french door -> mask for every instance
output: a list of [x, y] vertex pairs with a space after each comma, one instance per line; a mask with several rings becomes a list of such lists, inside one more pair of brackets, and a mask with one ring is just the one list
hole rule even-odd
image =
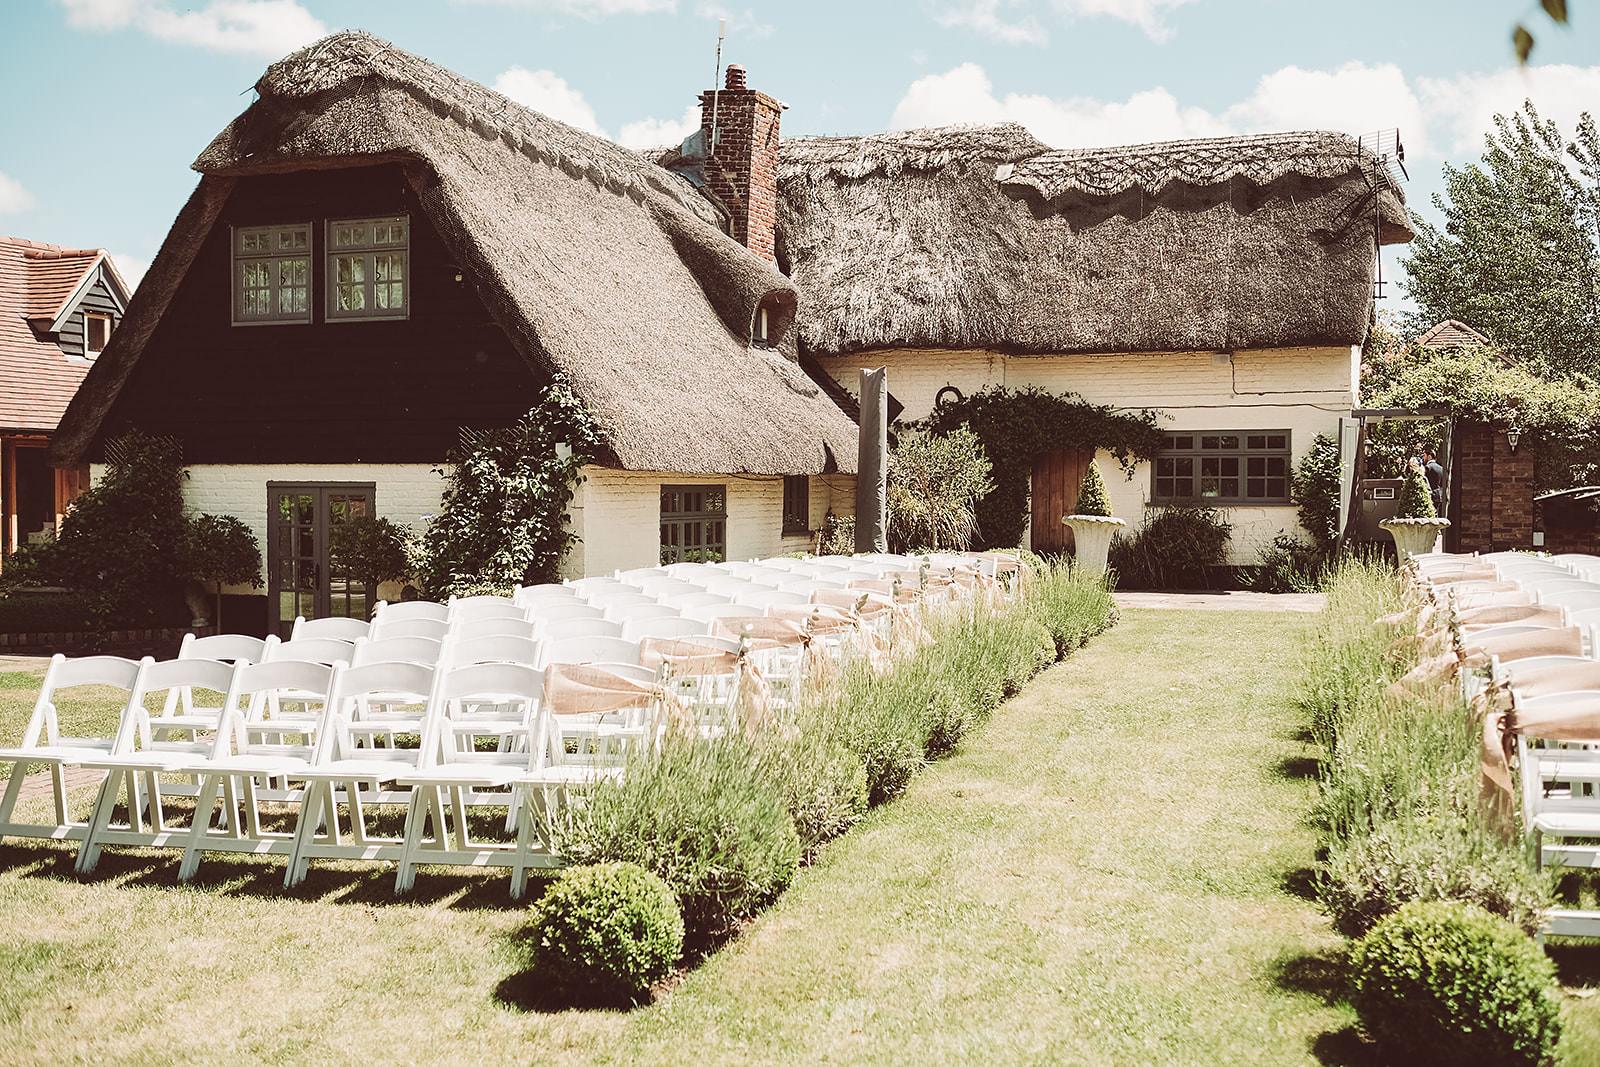
[[330, 559], [330, 543], [334, 529], [347, 520], [374, 515], [375, 487], [369, 483], [268, 483], [268, 575], [269, 631], [287, 639], [297, 614], [308, 618], [343, 616], [366, 619], [370, 616], [376, 591], [352, 575], [334, 568]]

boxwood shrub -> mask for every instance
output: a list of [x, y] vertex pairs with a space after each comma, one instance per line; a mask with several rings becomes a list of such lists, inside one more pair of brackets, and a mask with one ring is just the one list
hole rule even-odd
[[685, 929], [673, 892], [660, 878], [633, 863], [611, 863], [569, 868], [559, 876], [535, 906], [524, 935], [537, 981], [545, 983], [571, 1003], [620, 1005], [639, 1002], [653, 985], [668, 973], [682, 954]]
[[1354, 948], [1351, 961], [1355, 1006], [1366, 1031], [1393, 1062], [1417, 1064], [1542, 1065], [1553, 1061], [1561, 1031], [1560, 1007], [1553, 966], [1542, 950], [1516, 927], [1474, 905], [1457, 902], [1413, 902], [1378, 924]]

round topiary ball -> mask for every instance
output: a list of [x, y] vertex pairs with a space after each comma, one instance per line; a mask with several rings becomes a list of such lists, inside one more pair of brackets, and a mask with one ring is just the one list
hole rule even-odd
[[620, 1005], [640, 1002], [651, 985], [666, 975], [682, 954], [685, 929], [675, 895], [662, 879], [634, 863], [610, 863], [566, 869], [535, 906], [525, 937], [531, 948], [537, 980], [558, 989], [572, 1002]]
[[1456, 902], [1411, 902], [1377, 924], [1354, 948], [1351, 958], [1355, 1005], [1365, 1030], [1394, 1062], [1422, 1064], [1539, 1065], [1553, 1061], [1562, 1027], [1553, 965], [1538, 946], [1517, 927], [1475, 905]]

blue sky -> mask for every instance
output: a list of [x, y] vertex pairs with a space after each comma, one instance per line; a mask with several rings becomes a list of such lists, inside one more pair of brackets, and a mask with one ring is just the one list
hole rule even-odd
[[[365, 28], [553, 115], [628, 143], [659, 144], [681, 139], [698, 91], [711, 85], [718, 17], [729, 21], [724, 60], [746, 65], [752, 84], [788, 102], [784, 134], [846, 133], [964, 121], [1021, 120], [1046, 142], [1065, 147], [1310, 127], [1360, 133], [1397, 126], [1407, 145], [1411, 202], [1425, 211], [1443, 162], [1475, 159], [1491, 114], [1516, 107], [1526, 94], [1569, 129], [1581, 109], [1600, 110], [1600, 2], [1576, 0], [1572, 29], [1551, 27], [1531, 0], [1344, 0], [1338, 4], [1282, 0], [812, 0], [780, 3], [686, 0], [0, 0], [0, 38], [10, 42], [0, 84], [0, 232], [67, 244], [108, 247], [136, 275], [151, 258], [196, 179], [188, 163], [247, 102], [251, 85], [271, 59], [331, 29]], [[1516, 20], [1526, 19], [1539, 38], [1533, 65], [1519, 72], [1508, 39]]]

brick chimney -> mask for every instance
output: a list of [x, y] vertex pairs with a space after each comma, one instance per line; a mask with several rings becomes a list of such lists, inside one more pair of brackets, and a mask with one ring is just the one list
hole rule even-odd
[[732, 236], [766, 260], [775, 262], [775, 229], [780, 120], [784, 105], [770, 96], [748, 87], [744, 67], [730, 64], [726, 69], [725, 89], [701, 93], [702, 124], [707, 156], [704, 170], [707, 186], [730, 212]]

